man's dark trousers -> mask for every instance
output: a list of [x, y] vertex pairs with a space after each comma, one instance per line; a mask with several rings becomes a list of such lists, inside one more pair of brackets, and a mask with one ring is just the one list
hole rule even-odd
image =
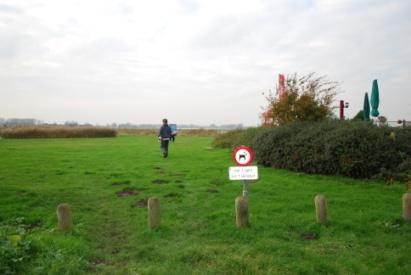
[[161, 148], [163, 155], [163, 157], [167, 157], [168, 155], [169, 140], [163, 140], [162, 138], [161, 143]]

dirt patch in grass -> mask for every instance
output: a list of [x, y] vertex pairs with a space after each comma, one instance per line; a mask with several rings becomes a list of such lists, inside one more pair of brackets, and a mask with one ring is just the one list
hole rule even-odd
[[112, 186], [127, 185], [131, 184], [130, 183], [130, 181], [128, 180], [124, 180], [126, 181], [115, 181], [111, 183]]
[[207, 192], [212, 193], [216, 193], [220, 192], [216, 189], [215, 189], [210, 188], [205, 191]]
[[185, 177], [186, 175], [187, 174], [182, 172], [178, 172], [176, 173], [172, 173], [171, 176], [180, 177]]
[[122, 173], [110, 173], [108, 176], [108, 177], [115, 178], [119, 177], [123, 175]]
[[317, 240], [319, 237], [318, 233], [314, 232], [305, 232], [301, 234], [301, 239], [304, 240]]
[[216, 186], [220, 186], [224, 184], [225, 182], [225, 180], [221, 179], [212, 179], [208, 182], [211, 184]]
[[394, 219], [389, 221], [385, 223], [384, 224], [386, 228], [386, 231], [395, 230], [399, 229], [402, 226], [406, 223], [402, 218], [396, 218]]
[[165, 173], [164, 169], [158, 166], [155, 166], [154, 169], [156, 174], [161, 174], [161, 175], [165, 174]]
[[31, 232], [37, 229], [42, 225], [41, 221], [36, 221], [27, 225], [27, 231]]
[[16, 193], [16, 195], [20, 196], [24, 196], [28, 193], [30, 192], [27, 190], [23, 190], [25, 189], [21, 190], [18, 190]]
[[111, 250], [111, 254], [114, 255], [118, 254], [121, 250], [119, 249], [121, 248], [114, 248]]
[[132, 207], [145, 208], [147, 208], [148, 198], [144, 198], [142, 199], [136, 200], [132, 205]]
[[106, 264], [106, 263], [105, 259], [101, 258], [95, 258], [91, 260], [90, 263], [90, 264], [95, 265]]
[[164, 198], [171, 198], [180, 197], [181, 195], [179, 193], [171, 192], [169, 193], [165, 195], [164, 194]]
[[95, 258], [90, 261], [90, 262], [95, 265], [101, 264], [106, 262], [105, 261], [103, 258], [102, 258]]
[[138, 194], [138, 191], [134, 188], [124, 188], [122, 191], [116, 192], [116, 195], [119, 197], [124, 197], [136, 195]]
[[168, 180], [156, 179], [151, 181], [153, 182], [151, 183], [156, 184], [165, 184], [171, 182]]

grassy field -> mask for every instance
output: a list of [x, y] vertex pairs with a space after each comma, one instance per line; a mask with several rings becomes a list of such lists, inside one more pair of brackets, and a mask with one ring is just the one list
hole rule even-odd
[[[387, 186], [377, 182], [354, 180], [346, 178], [308, 175], [260, 167], [260, 180], [249, 187], [250, 227], [242, 229], [235, 228], [234, 199], [241, 194], [241, 183], [228, 181], [227, 168], [232, 165], [231, 153], [226, 150], [210, 148], [211, 137], [181, 137], [171, 146], [169, 159], [161, 158], [156, 138], [144, 136], [122, 136], [110, 139], [76, 139], [0, 140], [0, 222], [3, 229], [14, 225], [16, 218], [22, 217], [26, 230], [25, 239], [31, 241], [31, 249], [19, 268], [21, 274], [81, 274], [85, 273], [108, 274], [408, 274], [411, 269], [411, 225], [401, 222], [401, 197], [405, 190], [404, 185]], [[161, 200], [162, 224], [159, 229], [148, 231], [145, 198], [156, 196]], [[67, 234], [56, 229], [56, 205], [65, 201], [72, 206], [74, 229]], [[329, 222], [327, 226], [316, 225], [313, 198], [318, 193], [323, 193], [328, 198]], [[125, 188], [131, 196], [118, 196]]]

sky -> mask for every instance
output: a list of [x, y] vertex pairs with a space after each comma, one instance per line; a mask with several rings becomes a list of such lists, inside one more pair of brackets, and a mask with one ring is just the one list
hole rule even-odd
[[259, 115], [266, 104], [263, 94], [275, 89], [279, 73], [304, 75], [313, 72], [341, 83], [341, 92], [335, 100], [344, 100], [350, 104], [346, 112], [346, 117], [353, 117], [362, 107], [365, 92], [371, 92], [372, 79], [378, 79], [380, 91], [380, 113], [390, 120], [405, 119], [411, 120], [411, 1], [407, 0], [255, 0], [251, 1], [235, 0], [116, 0], [65, 0], [0, 0], [0, 118], [34, 118], [49, 122], [77, 121], [97, 124], [116, 123], [160, 123], [163, 117], [180, 124], [230, 124], [259, 125]]

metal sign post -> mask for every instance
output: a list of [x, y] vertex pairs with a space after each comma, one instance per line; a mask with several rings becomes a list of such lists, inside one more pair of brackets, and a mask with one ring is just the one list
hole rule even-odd
[[248, 182], [245, 180], [243, 180], [243, 197], [248, 197]]

